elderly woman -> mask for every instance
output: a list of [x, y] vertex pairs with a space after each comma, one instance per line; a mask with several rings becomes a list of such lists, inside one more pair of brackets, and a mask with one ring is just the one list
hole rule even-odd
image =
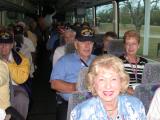
[[130, 96], [123, 94], [126, 90], [128, 87], [129, 82], [129, 78], [124, 69], [124, 65], [120, 59], [114, 56], [108, 55], [103, 55], [105, 56], [100, 56], [95, 59], [92, 63], [89, 69], [87, 77], [88, 77], [88, 89], [90, 90], [94, 97], [91, 98], [77, 105], [72, 111], [70, 117], [71, 120], [146, 120], [146, 117], [144, 107], [141, 101], [138, 99], [132, 96]]
[[125, 54], [119, 58], [123, 59], [122, 60], [124, 64], [125, 69], [129, 75], [130, 77], [130, 84], [141, 83], [142, 75], [144, 67], [144, 66], [148, 61], [144, 58], [137, 55], [137, 52], [140, 46], [140, 37], [139, 32], [138, 34], [135, 30], [132, 30], [125, 32], [124, 37], [124, 45], [126, 53], [127, 54]]
[[148, 62], [145, 58], [142, 57], [137, 55], [137, 52], [140, 46], [140, 34], [138, 33], [134, 30], [130, 30], [126, 32], [125, 31], [124, 38], [124, 45], [126, 53], [120, 57], [122, 60], [123, 61], [126, 72], [129, 74], [130, 78], [130, 86], [127, 91], [129, 94], [133, 94], [134, 93], [134, 89], [137, 85], [141, 83], [142, 75], [145, 64]]

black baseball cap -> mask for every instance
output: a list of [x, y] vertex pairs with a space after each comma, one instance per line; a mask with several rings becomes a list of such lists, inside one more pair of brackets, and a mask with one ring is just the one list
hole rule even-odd
[[91, 28], [87, 27], [83, 28], [80, 28], [76, 30], [76, 39], [79, 41], [83, 42], [87, 41], [91, 41], [94, 42], [94, 32]]
[[0, 43], [13, 43], [14, 39], [13, 40], [13, 35], [9, 34], [11, 33], [5, 32], [0, 32]]

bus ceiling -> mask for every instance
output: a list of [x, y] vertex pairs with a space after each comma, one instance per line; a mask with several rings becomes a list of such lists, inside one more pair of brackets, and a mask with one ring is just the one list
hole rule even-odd
[[[37, 12], [37, 10], [45, 12], [44, 14], [49, 14], [56, 10], [57, 12], [62, 13], [66, 11], [70, 11], [75, 9], [78, 8], [85, 8], [92, 7], [97, 5], [107, 3], [105, 2], [110, 2], [113, 0], [0, 0], [0, 10], [16, 11], [21, 12], [27, 13], [31, 13], [33, 14]], [[117, 0], [115, 1], [119, 1], [121, 0]]]

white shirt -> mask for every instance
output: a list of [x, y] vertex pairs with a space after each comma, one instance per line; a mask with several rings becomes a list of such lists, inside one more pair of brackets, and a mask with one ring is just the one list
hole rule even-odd
[[6, 115], [5, 111], [1, 109], [0, 110], [0, 120], [4, 120]]
[[147, 120], [160, 120], [160, 89], [159, 87], [156, 91], [151, 103], [150, 106], [147, 116]]
[[57, 47], [53, 55], [53, 60], [52, 63], [54, 67], [55, 64], [58, 60], [60, 58], [65, 54], [65, 45], [59, 47]]
[[31, 53], [34, 52], [36, 51], [34, 50], [36, 50], [34, 45], [32, 41], [28, 38], [27, 37], [23, 37], [23, 41], [22, 48], [21, 47], [20, 52], [28, 58], [30, 62], [31, 67], [30, 72], [30, 76], [33, 77], [34, 67], [33, 60], [32, 62], [32, 57]]

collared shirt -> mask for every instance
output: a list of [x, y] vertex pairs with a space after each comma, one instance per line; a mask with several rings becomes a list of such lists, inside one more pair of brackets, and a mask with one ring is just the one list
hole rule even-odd
[[52, 63], [53, 65], [51, 66], [54, 66], [60, 57], [61, 58], [65, 53], [65, 45], [61, 46], [60, 46], [56, 48], [54, 54], [53, 55], [53, 59]]
[[[109, 117], [106, 112], [103, 106], [102, 102], [99, 97], [93, 97], [77, 105], [72, 111], [70, 116], [70, 120], [112, 120], [114, 119], [109, 118]], [[118, 114], [115, 118], [114, 120], [141, 120], [146, 120], [145, 110], [143, 105], [141, 101], [138, 99], [132, 96], [124, 95], [120, 95], [118, 98]]]
[[[61, 80], [71, 83], [76, 83], [78, 78], [78, 75], [81, 69], [85, 67], [85, 65], [81, 62], [80, 57], [77, 53], [72, 53], [70, 54], [64, 55], [64, 56], [60, 58], [54, 66], [52, 70], [51, 76], [50, 80]], [[64, 99], [68, 101], [69, 97], [71, 94], [60, 93], [60, 94]], [[88, 65], [90, 65], [92, 61], [95, 57], [94, 55], [91, 55], [86, 63]]]
[[10, 58], [8, 58], [10, 62], [7, 63], [9, 69], [12, 82], [13, 85], [16, 85], [21, 84], [27, 81], [28, 79], [29, 74], [30, 70], [30, 64], [28, 58], [27, 58], [23, 55], [19, 53], [18, 53], [22, 59], [22, 61], [18, 66], [14, 60], [12, 51], [11, 53], [10, 51], [9, 57]]

